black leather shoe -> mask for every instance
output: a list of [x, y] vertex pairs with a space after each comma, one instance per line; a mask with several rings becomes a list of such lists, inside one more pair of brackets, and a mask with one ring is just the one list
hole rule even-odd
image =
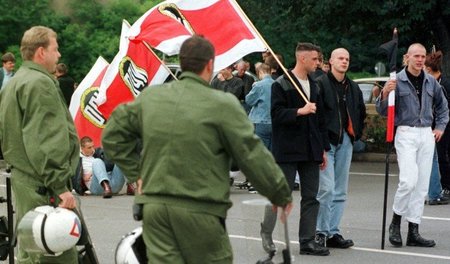
[[326, 243], [325, 245], [326, 239], [326, 235], [319, 233], [317, 233], [315, 237], [315, 239], [316, 243], [323, 247], [326, 247]]
[[407, 240], [406, 246], [429, 247], [434, 247], [436, 244], [434, 240], [429, 240], [422, 237], [419, 233], [418, 228], [418, 224], [413, 223], [409, 223], [409, 226]]
[[336, 234], [326, 240], [326, 246], [330, 248], [340, 248], [342, 249], [351, 247], [355, 244], [354, 243], [351, 239], [344, 239], [341, 234]]
[[400, 229], [400, 225], [398, 225], [391, 223], [389, 227], [389, 240], [392, 245], [396, 247], [401, 247], [402, 245], [402, 239]]
[[322, 256], [326, 256], [330, 254], [329, 250], [325, 247], [320, 246], [314, 239], [306, 243], [301, 243], [300, 246], [300, 255], [309, 255]]

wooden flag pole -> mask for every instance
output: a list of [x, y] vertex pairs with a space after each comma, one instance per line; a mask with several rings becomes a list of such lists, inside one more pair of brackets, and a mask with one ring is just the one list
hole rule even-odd
[[265, 46], [272, 55], [282, 69], [286, 76], [297, 90], [300, 95], [306, 103], [310, 103], [308, 99], [292, 78], [285, 67], [284, 66], [275, 54], [271, 48], [262, 36], [248, 17], [237, 2], [235, 1], [237, 0], [230, 0], [233, 1], [237, 8], [238, 8], [242, 15], [246, 19], [248, 23], [252, 28], [261, 40]]
[[150, 46], [149, 44], [144, 41], [141, 42], [148, 48], [148, 49], [158, 60], [169, 73], [174, 79], [174, 80], [178, 80], [178, 79], [167, 66], [157, 55]]

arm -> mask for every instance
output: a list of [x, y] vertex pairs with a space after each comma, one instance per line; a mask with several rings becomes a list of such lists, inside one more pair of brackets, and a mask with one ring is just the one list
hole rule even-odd
[[252, 107], [256, 105], [258, 103], [259, 99], [261, 96], [262, 90], [258, 83], [254, 83], [253, 87], [250, 92], [246, 95], [245, 100], [245, 101], [248, 105]]
[[140, 156], [138, 150], [139, 145], [138, 138], [140, 138], [138, 127], [140, 123], [138, 117], [136, 104], [132, 103], [130, 104], [124, 104], [117, 107], [112, 114], [105, 127], [102, 134], [102, 143], [106, 156], [119, 167], [130, 182], [134, 182], [139, 178], [140, 166], [139, 167]]
[[32, 82], [32, 87], [27, 87], [21, 97], [21, 105], [23, 113], [22, 128], [25, 151], [31, 166], [38, 176], [42, 178], [45, 186], [58, 195], [68, 192], [67, 184], [71, 177], [75, 172], [75, 167], [71, 165], [74, 160], [74, 155], [78, 154], [79, 148], [73, 125], [64, 103], [62, 102], [58, 93], [57, 88], [51, 79], [45, 76], [45, 77]]
[[385, 83], [385, 85], [380, 94], [376, 100], [376, 109], [379, 114], [383, 116], [387, 116], [388, 100], [388, 96], [391, 91], [395, 90], [396, 86], [396, 80], [390, 80]]
[[446, 127], [449, 120], [449, 114], [448, 103], [443, 91], [439, 83], [435, 82], [435, 86], [434, 84], [435, 90], [435, 95], [433, 98], [433, 103], [436, 115], [435, 120], [436, 123], [434, 132], [436, 139], [436, 141], [439, 141]]

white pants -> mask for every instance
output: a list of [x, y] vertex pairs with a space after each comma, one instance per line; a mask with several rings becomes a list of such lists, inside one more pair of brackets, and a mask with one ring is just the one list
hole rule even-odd
[[395, 138], [395, 146], [397, 155], [399, 170], [399, 182], [397, 191], [394, 198], [393, 211], [397, 214], [403, 216], [410, 222], [420, 224], [424, 208], [424, 204], [425, 198], [428, 192], [429, 182], [435, 145], [435, 140], [430, 127], [420, 127], [398, 126]]

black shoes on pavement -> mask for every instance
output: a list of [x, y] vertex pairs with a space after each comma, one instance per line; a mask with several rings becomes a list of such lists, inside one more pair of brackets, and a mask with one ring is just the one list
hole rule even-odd
[[329, 250], [327, 248], [320, 245], [313, 239], [308, 242], [304, 243], [300, 243], [300, 255], [309, 255], [322, 256], [326, 256], [330, 254]]
[[338, 234], [336, 234], [326, 240], [326, 247], [331, 248], [339, 248], [343, 249], [351, 247], [355, 244], [354, 243], [351, 239], [344, 239], [342, 235]]
[[442, 195], [442, 196], [436, 199], [428, 199], [430, 200], [426, 201], [426, 204], [431, 205], [443, 205], [448, 204], [450, 199], [447, 197]]
[[409, 223], [408, 228], [408, 233], [406, 245], [408, 246], [427, 247], [434, 247], [436, 244], [434, 240], [429, 240], [422, 237], [421, 236], [418, 231], [418, 224], [413, 223]]
[[338, 248], [345, 249], [353, 246], [354, 242], [350, 239], [344, 239], [342, 235], [338, 234], [333, 235], [333, 236], [328, 238], [323, 234], [317, 233], [315, 239], [317, 243], [323, 247], [332, 248]]
[[389, 227], [389, 240], [392, 245], [396, 247], [401, 247], [402, 245], [402, 239], [400, 229], [400, 224], [397, 224], [391, 223]]
[[[434, 240], [429, 240], [424, 238], [419, 234], [418, 227], [420, 225], [413, 223], [409, 223], [408, 226], [408, 233], [406, 245], [408, 246], [425, 247], [434, 247], [436, 244]], [[392, 223], [391, 224], [389, 228], [389, 240], [392, 245], [396, 247], [401, 247], [402, 245], [402, 241], [400, 229], [400, 224], [396, 224]]]

